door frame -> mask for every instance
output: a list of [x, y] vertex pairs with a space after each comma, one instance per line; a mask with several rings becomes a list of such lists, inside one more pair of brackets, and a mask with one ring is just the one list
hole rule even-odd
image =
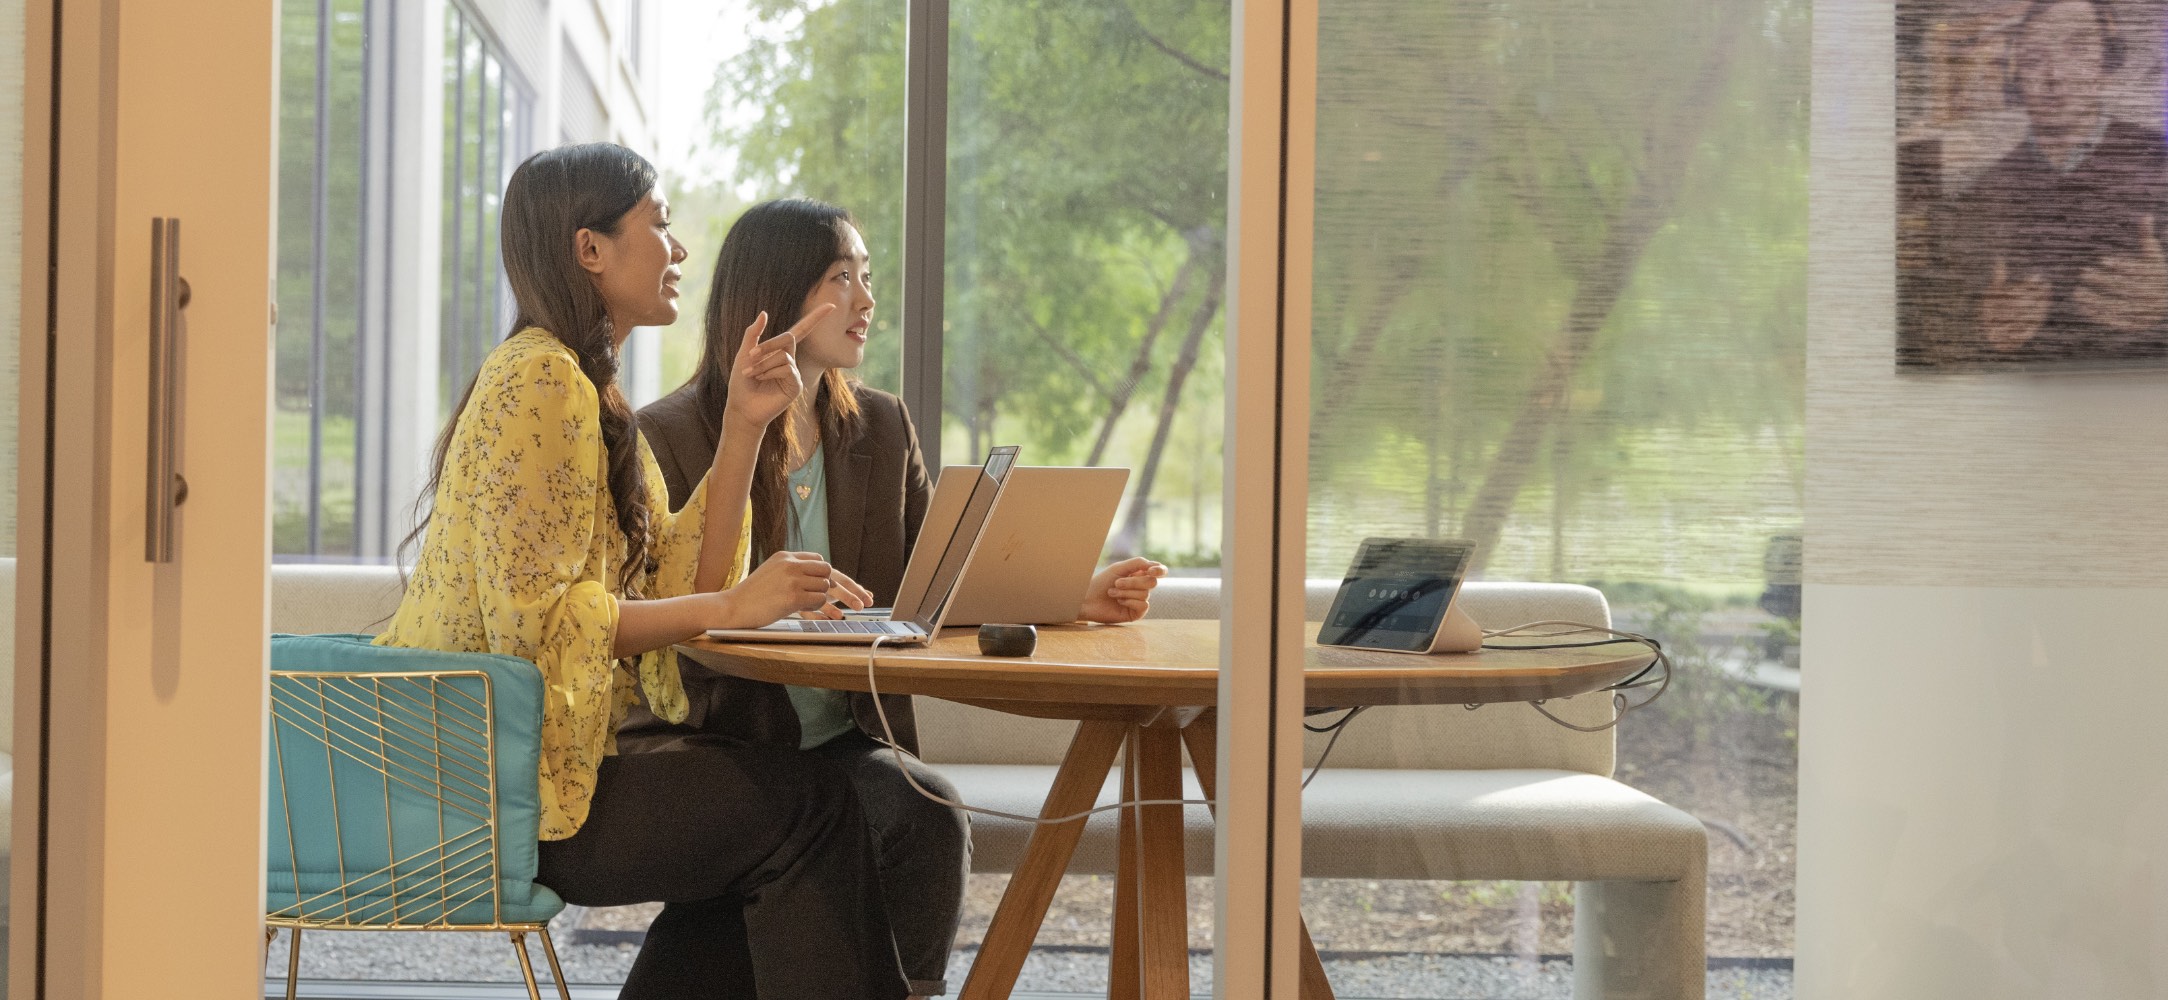
[[[23, 467], [20, 479], [17, 710], [18, 739], [10, 995], [21, 998], [163, 995], [250, 995], [261, 988], [262, 827], [269, 492], [268, 476], [278, 11], [274, 0], [53, 0], [26, 4], [22, 407]], [[178, 509], [178, 556], [162, 566], [146, 560], [150, 232], [154, 215], [182, 218], [181, 272], [194, 286], [180, 380], [179, 454], [191, 497]]]

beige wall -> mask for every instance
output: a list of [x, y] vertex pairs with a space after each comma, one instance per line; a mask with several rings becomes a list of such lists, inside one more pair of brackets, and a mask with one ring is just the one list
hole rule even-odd
[[1824, 0], [1815, 7], [1807, 450], [1811, 546], [1806, 572], [1809, 582], [1917, 586], [2168, 586], [2168, 374], [1894, 373], [1894, 79], [1893, 6], [1886, 0]]
[[1806, 621], [1800, 767], [1797, 996], [1809, 1000], [2153, 997], [2168, 995], [2168, 733], [2158, 716], [2168, 701], [2168, 658], [2157, 630], [2168, 618], [2168, 373], [1899, 375], [1894, 372], [1894, 12], [1887, 0], [1824, 0], [1815, 10], [1808, 397]]

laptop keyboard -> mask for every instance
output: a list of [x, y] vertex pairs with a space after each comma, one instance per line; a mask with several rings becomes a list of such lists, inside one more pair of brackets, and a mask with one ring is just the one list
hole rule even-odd
[[888, 621], [800, 620], [795, 623], [798, 631], [829, 634], [915, 635], [919, 631], [907, 623]]

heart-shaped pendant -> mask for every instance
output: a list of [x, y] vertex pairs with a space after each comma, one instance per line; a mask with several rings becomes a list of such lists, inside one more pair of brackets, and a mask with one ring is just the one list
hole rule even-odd
[[812, 493], [812, 489], [811, 485], [801, 484], [794, 487], [798, 498], [801, 502], [809, 500]]

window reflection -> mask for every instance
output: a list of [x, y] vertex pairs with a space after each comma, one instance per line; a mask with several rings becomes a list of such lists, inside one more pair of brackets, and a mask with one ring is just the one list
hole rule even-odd
[[[1337, 577], [1368, 534], [1473, 539], [1485, 585], [1551, 581], [1596, 585], [1619, 626], [1661, 638], [1680, 671], [1667, 696], [1617, 729], [1615, 776], [1704, 821], [1710, 830], [1707, 938], [1713, 997], [1732, 962], [1790, 957], [1805, 332], [1808, 5], [1791, 0], [1477, 4], [1355, 0], [1321, 8], [1309, 563], [1311, 577]], [[1558, 976], [1573, 945], [1574, 889], [1570, 883], [1397, 881], [1381, 870], [1378, 880], [1311, 880], [1304, 901], [1320, 949], [1380, 955], [1369, 969], [1413, 968], [1401, 955], [1518, 956], [1527, 990]], [[1452, 740], [1557, 739], [1517, 725], [1525, 706], [1499, 705], [1392, 728], [1389, 717], [1358, 719], [1339, 749], [1402, 767]], [[1441, 970], [1427, 995], [1479, 993]], [[1522, 624], [1476, 616], [1488, 629]]]

